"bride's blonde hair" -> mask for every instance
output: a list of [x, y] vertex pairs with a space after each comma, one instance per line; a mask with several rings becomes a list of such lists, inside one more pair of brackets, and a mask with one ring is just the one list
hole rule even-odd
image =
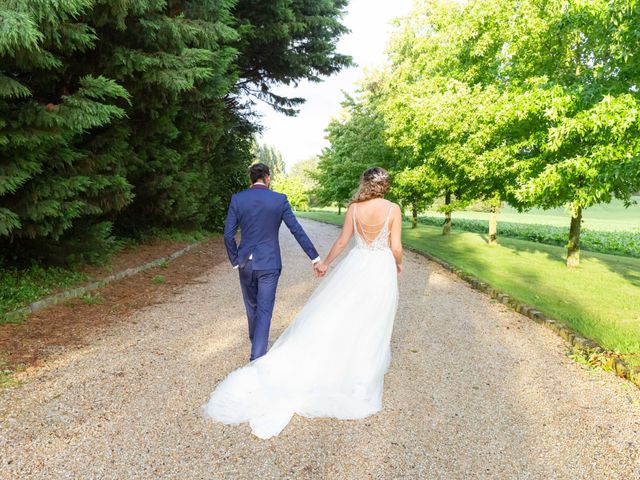
[[361, 175], [359, 187], [351, 202], [352, 203], [361, 202], [375, 198], [382, 198], [388, 190], [390, 185], [388, 172], [384, 169], [380, 167], [374, 167], [366, 170]]

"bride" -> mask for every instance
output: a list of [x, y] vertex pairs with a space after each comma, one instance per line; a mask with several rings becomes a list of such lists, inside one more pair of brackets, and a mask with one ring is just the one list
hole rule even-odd
[[384, 375], [391, 363], [390, 340], [398, 301], [397, 276], [402, 270], [401, 207], [383, 198], [389, 187], [389, 175], [384, 169], [376, 167], [362, 173], [359, 189], [346, 213], [342, 230], [326, 258], [326, 264], [330, 265], [346, 247], [353, 235], [356, 243], [349, 253], [325, 278], [296, 317], [265, 355], [234, 371], [217, 386], [203, 409], [206, 415], [226, 424], [249, 422], [253, 434], [266, 439], [280, 433], [295, 413], [308, 417], [334, 417], [340, 419], [360, 419], [381, 411]]

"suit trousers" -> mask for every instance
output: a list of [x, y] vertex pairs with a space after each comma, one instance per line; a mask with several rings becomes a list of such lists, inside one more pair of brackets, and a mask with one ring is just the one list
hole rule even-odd
[[251, 343], [250, 362], [264, 355], [267, 351], [269, 332], [275, 300], [276, 291], [281, 269], [259, 270], [253, 270], [251, 259], [244, 266], [239, 268], [239, 278], [248, 321], [249, 336]]

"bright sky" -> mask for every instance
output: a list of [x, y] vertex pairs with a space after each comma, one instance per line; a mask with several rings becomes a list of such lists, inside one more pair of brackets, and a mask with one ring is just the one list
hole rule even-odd
[[275, 111], [261, 101], [255, 106], [263, 115], [264, 132], [259, 141], [275, 146], [282, 154], [288, 170], [296, 162], [320, 153], [323, 147], [327, 145], [324, 130], [332, 117], [337, 116], [341, 110], [340, 103], [344, 99], [342, 91], [353, 93], [357, 88], [356, 82], [362, 78], [363, 68], [384, 64], [386, 45], [390, 34], [393, 29], [390, 23], [392, 19], [407, 14], [411, 9], [412, 0], [351, 0], [343, 22], [352, 32], [342, 37], [338, 44], [338, 52], [352, 56], [359, 67], [344, 70], [320, 83], [301, 82], [297, 88], [281, 88], [274, 91], [279, 94], [307, 98], [297, 117], [288, 117]]

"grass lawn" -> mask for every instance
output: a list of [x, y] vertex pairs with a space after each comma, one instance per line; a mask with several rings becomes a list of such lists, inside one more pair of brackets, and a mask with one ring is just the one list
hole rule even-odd
[[[632, 356], [640, 353], [640, 259], [596, 253], [582, 252], [580, 268], [567, 269], [564, 264], [565, 248], [516, 239], [502, 238], [499, 246], [488, 246], [485, 235], [467, 232], [454, 232], [448, 237], [441, 236], [441, 228], [422, 225], [412, 231], [406, 223], [403, 232], [403, 242], [408, 246], [429, 253], [450, 263], [518, 300], [536, 307], [550, 317], [562, 321], [579, 333], [596, 341], [609, 350], [631, 356], [630, 361], [635, 364], [640, 363], [640, 359]], [[336, 224], [342, 224], [343, 215], [327, 211], [313, 212], [298, 212], [299, 217], [319, 220]]]
[[[583, 227], [591, 230], [608, 231], [635, 231], [640, 232], [640, 204], [625, 208], [623, 202], [619, 200], [614, 200], [610, 203], [595, 205], [583, 211]], [[513, 207], [506, 205], [498, 215], [498, 221], [519, 223], [549, 225], [568, 228], [570, 223], [570, 216], [568, 210], [564, 208], [556, 208], [547, 210], [539, 209], [532, 209], [526, 212], [520, 213]], [[454, 211], [453, 216], [459, 218], [484, 220], [488, 221], [490, 214], [486, 212], [462, 211]], [[433, 216], [444, 216], [440, 211], [428, 211], [423, 213]], [[640, 197], [633, 197], [636, 201], [640, 202]]]
[[[636, 196], [632, 199], [639, 203], [626, 208], [621, 200], [614, 200], [608, 204], [601, 204], [595, 205], [583, 211], [583, 228], [600, 231], [623, 231], [640, 232], [640, 196]], [[541, 209], [532, 209], [526, 212], [520, 213], [513, 207], [505, 205], [498, 215], [498, 222], [507, 222], [555, 226], [569, 228], [570, 218], [568, 210], [564, 208], [557, 208], [545, 210]], [[488, 212], [465, 211], [455, 210], [452, 218], [459, 218], [488, 221], [490, 216]], [[435, 210], [428, 210], [420, 214], [445, 218], [442, 212]], [[336, 211], [336, 207], [327, 207], [316, 210], [323, 211]], [[410, 211], [406, 211], [404, 215], [410, 215]]]

